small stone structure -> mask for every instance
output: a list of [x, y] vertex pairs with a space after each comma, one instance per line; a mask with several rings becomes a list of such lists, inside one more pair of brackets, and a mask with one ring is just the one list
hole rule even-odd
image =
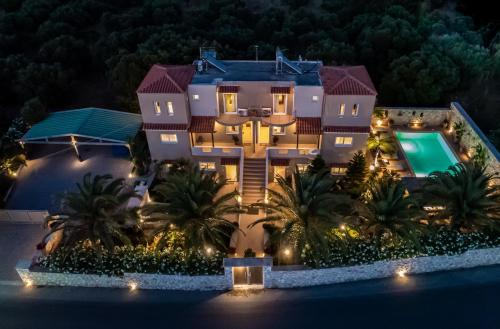
[[331, 284], [372, 279], [385, 278], [397, 275], [398, 272], [402, 270], [406, 273], [411, 274], [423, 273], [470, 268], [475, 267], [500, 264], [500, 248], [471, 250], [459, 255], [447, 256], [437, 256], [421, 257], [389, 261], [380, 261], [372, 264], [322, 269], [308, 270], [274, 271], [270, 268], [264, 269], [264, 282], [265, 288], [291, 288]]

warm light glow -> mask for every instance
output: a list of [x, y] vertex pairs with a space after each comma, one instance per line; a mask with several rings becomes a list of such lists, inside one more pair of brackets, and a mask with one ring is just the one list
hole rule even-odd
[[265, 257], [267, 255], [264, 253], [262, 253], [261, 257]]
[[212, 250], [213, 251], [211, 247], [208, 247], [205, 249], [207, 254], [209, 255], [212, 254]]
[[346, 230], [346, 226], [343, 224], [341, 224], [340, 227], [341, 230]]
[[288, 248], [283, 251], [283, 252], [285, 256], [289, 256], [291, 253], [290, 248], [289, 250]]
[[31, 287], [33, 285], [33, 281], [30, 279], [25, 279], [24, 282], [26, 287]]
[[401, 269], [397, 271], [397, 275], [402, 278], [406, 276], [407, 270], [403, 269]]
[[374, 165], [370, 165], [369, 168], [370, 171], [374, 171], [375, 170], [375, 166]]
[[242, 201], [242, 197], [238, 195], [237, 198], [236, 197], [238, 203], [241, 203]]
[[134, 174], [133, 173], [129, 173], [128, 176], [129, 178], [133, 178], [134, 176]]
[[140, 223], [144, 223], [144, 219], [142, 217], [140, 220]]
[[175, 225], [174, 224], [170, 224], [169, 227], [169, 228], [173, 230], [174, 228], [175, 230]]
[[383, 123], [384, 122], [380, 119], [379, 118], [376, 122], [376, 125], [379, 127], [381, 127]]
[[133, 282], [130, 282], [129, 285], [129, 289], [132, 291], [136, 290], [138, 287], [137, 283]]
[[12, 174], [11, 174], [13, 177], [17, 177], [17, 172], [12, 172]]

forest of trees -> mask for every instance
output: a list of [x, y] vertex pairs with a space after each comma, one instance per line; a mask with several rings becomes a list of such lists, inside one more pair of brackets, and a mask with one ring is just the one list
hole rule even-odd
[[[249, 59], [254, 57], [254, 45], [259, 45], [259, 58], [272, 59], [276, 45], [285, 50], [289, 58], [321, 59], [326, 64], [365, 64], [379, 92], [378, 105], [403, 106], [407, 105], [442, 106], [451, 100], [460, 100], [485, 132], [500, 129], [497, 118], [500, 105], [500, 37], [497, 25], [484, 14], [492, 9], [475, 7], [473, 1], [415, 0], [277, 0], [273, 1], [211, 0], [1, 0], [0, 5], [0, 131], [5, 131], [11, 120], [23, 112], [28, 122], [46, 109], [55, 110], [81, 106], [100, 106], [131, 111], [138, 111], [135, 89], [151, 65], [156, 62], [173, 64], [190, 63], [197, 57], [200, 46], [215, 46], [221, 59]], [[499, 131], [490, 135], [500, 139]]]

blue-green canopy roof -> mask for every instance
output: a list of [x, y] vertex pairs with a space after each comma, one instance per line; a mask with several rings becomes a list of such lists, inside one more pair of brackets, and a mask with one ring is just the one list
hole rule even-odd
[[34, 141], [42, 139], [66, 136], [77, 136], [95, 138], [97, 143], [99, 140], [103, 140], [120, 143], [128, 143], [129, 138], [132, 138], [136, 135], [142, 124], [141, 115], [125, 112], [96, 108], [84, 108], [82, 109], [70, 110], [50, 113], [47, 118], [32, 126], [30, 130], [20, 139], [25, 142]]

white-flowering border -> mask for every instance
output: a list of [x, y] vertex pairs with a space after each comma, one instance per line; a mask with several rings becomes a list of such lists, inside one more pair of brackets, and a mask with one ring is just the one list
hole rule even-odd
[[400, 273], [410, 274], [425, 273], [469, 268], [483, 266], [500, 264], [500, 248], [490, 248], [486, 249], [469, 250], [462, 254], [450, 256], [435, 256], [421, 257], [388, 261], [379, 261], [372, 264], [311, 270], [293, 270], [289, 271], [283, 270], [274, 271], [270, 268], [264, 268], [264, 287], [269, 288], [290, 288], [332, 284], [345, 282], [384, 278], [394, 276]]
[[230, 270], [226, 270], [224, 275], [201, 275], [197, 276], [179, 275], [148, 274], [144, 273], [125, 273], [122, 277], [92, 274], [59, 273], [30, 271], [30, 261], [19, 261], [16, 267], [16, 269], [24, 284], [36, 286], [62, 286], [85, 287], [119, 288], [140, 289], [182, 290], [226, 290], [232, 288], [232, 274]]

